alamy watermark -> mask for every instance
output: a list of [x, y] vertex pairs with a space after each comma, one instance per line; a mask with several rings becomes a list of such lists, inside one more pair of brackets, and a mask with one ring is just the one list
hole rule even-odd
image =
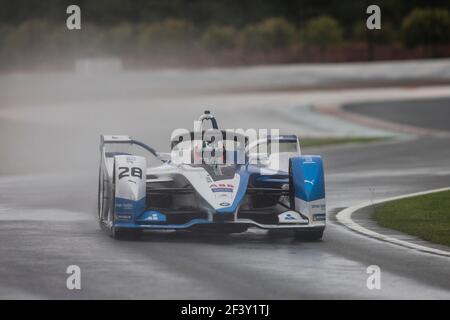
[[69, 275], [66, 280], [66, 286], [68, 290], [81, 290], [81, 268], [77, 265], [71, 265], [67, 267], [66, 272]]
[[68, 16], [66, 21], [66, 25], [69, 30], [80, 30], [81, 28], [81, 8], [77, 5], [71, 5], [67, 7], [66, 12], [69, 16]]
[[380, 290], [381, 288], [381, 270], [379, 266], [377, 265], [371, 265], [367, 267], [366, 272], [369, 276], [366, 281], [366, 285], [369, 290]]
[[[203, 130], [202, 125], [200, 121], [194, 121], [194, 132], [183, 128], [175, 129], [171, 135], [171, 149], [170, 158], [171, 162], [177, 165], [182, 164], [191, 164], [228, 165], [233, 164], [237, 165], [249, 163], [254, 164], [261, 163], [261, 160], [270, 160], [272, 169], [279, 167], [279, 163], [278, 155], [280, 151], [280, 129], [227, 129], [223, 130], [215, 129], [209, 129]], [[295, 139], [291, 148], [293, 152], [297, 151], [297, 142]]]
[[[366, 12], [369, 16], [366, 21], [366, 27], [370, 30], [381, 30], [381, 7], [375, 4], [367, 6]], [[76, 5], [69, 5], [66, 10], [66, 13], [70, 16], [68, 16], [66, 21], [66, 25], [69, 30], [81, 30], [81, 10], [80, 6]]]
[[366, 23], [366, 27], [370, 30], [380, 30], [381, 28], [381, 8], [377, 5], [371, 5], [367, 7], [366, 13], [371, 15], [367, 18]]

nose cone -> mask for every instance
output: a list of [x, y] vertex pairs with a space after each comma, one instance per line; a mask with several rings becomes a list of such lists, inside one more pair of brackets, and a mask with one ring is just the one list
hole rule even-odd
[[217, 181], [209, 185], [209, 196], [208, 202], [219, 212], [229, 209], [229, 210], [234, 211], [232, 208], [239, 190], [239, 177], [237, 174], [234, 179], [227, 180]]

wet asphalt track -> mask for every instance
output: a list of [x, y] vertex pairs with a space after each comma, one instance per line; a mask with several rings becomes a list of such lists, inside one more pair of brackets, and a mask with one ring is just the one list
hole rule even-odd
[[[284, 299], [349, 298], [450, 299], [450, 259], [413, 251], [361, 236], [336, 223], [334, 218], [336, 210], [365, 200], [448, 186], [450, 175], [450, 139], [445, 137], [428, 137], [397, 143], [385, 143], [359, 147], [338, 147], [309, 151], [322, 154], [325, 158], [328, 199], [328, 224], [323, 241], [314, 243], [294, 242], [289, 236], [269, 237], [262, 230], [229, 236], [195, 236], [184, 233], [147, 234], [140, 242], [117, 242], [100, 232], [95, 219], [97, 147], [99, 132], [129, 133], [161, 148], [167, 148], [168, 136], [173, 128], [182, 127], [191, 128], [190, 122], [208, 105], [213, 109], [224, 127], [280, 127], [285, 132], [295, 132], [296, 126], [273, 116], [263, 108], [256, 111], [252, 105], [236, 105], [231, 97], [166, 97], [159, 99], [136, 98], [131, 92], [128, 99], [64, 101], [52, 106], [42, 102], [8, 99], [9, 106], [17, 102], [16, 108], [35, 108], [35, 114], [28, 119], [14, 118], [0, 119], [3, 173], [9, 175], [0, 179], [0, 298], [84, 298], [127, 298], [150, 299], [168, 298], [221, 299]], [[68, 291], [65, 286], [67, 265], [78, 264], [82, 271], [82, 291]], [[382, 269], [382, 290], [366, 289], [366, 267], [375, 264]], [[423, 118], [420, 108], [413, 108], [408, 117]], [[421, 108], [431, 106], [430, 110], [438, 110], [432, 100], [421, 102]], [[252, 99], [254, 105], [264, 105], [265, 99], [261, 96], [260, 101]], [[440, 112], [432, 112], [437, 120], [442, 116]], [[280, 98], [279, 105], [287, 102]]]
[[376, 102], [364, 103], [357, 103], [346, 106], [343, 108], [346, 110], [389, 121], [424, 128], [431, 128], [439, 130], [450, 131], [450, 99], [446, 98], [439, 99], [433, 99], [434, 101], [430, 103], [428, 100], [408, 100], [393, 102], [385, 102], [381, 104]]

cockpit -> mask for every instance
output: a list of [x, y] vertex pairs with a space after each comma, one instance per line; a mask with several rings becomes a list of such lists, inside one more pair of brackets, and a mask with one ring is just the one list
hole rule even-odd
[[231, 131], [213, 129], [209, 129], [200, 133], [193, 132], [180, 136], [176, 140], [172, 140], [171, 150], [172, 156], [176, 158], [184, 164], [195, 164], [220, 165], [233, 165], [245, 164], [247, 159], [246, 150], [247, 138], [243, 135], [238, 134]]

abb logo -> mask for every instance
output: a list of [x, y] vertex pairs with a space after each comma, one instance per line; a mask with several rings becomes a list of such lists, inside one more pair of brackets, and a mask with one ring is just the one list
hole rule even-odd
[[221, 183], [219, 184], [211, 184], [210, 186], [210, 190], [211, 188], [212, 192], [233, 192], [234, 188], [234, 185], [232, 184], [225, 184]]

